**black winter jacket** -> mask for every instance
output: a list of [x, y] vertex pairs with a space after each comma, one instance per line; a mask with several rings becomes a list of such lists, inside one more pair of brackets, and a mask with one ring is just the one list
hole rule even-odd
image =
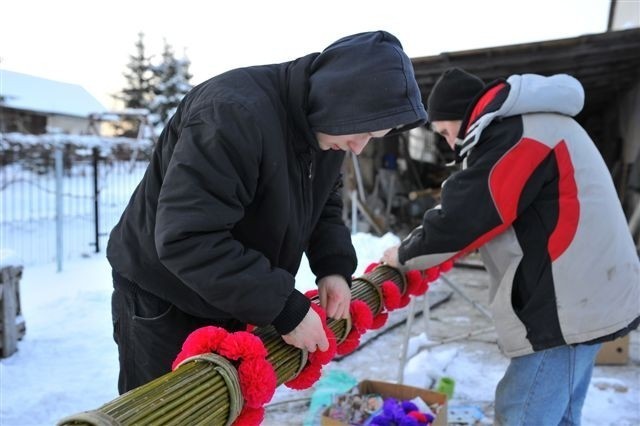
[[348, 229], [341, 220], [342, 209], [340, 171], [344, 156], [343, 151], [321, 151], [307, 123], [305, 111], [309, 66], [317, 54], [311, 54], [292, 62], [234, 70], [215, 77], [194, 88], [184, 99], [160, 137], [146, 174], [134, 193], [121, 219], [111, 233], [107, 253], [111, 265], [119, 274], [192, 315], [217, 320], [232, 318], [255, 325], [273, 324], [282, 335], [290, 332], [303, 318], [309, 307], [309, 300], [293, 287], [303, 251], [307, 254], [311, 268], [318, 278], [332, 274], [343, 275], [349, 282], [357, 264]]
[[343, 225], [340, 172], [345, 152], [320, 150], [314, 134], [347, 135], [390, 129], [396, 133], [425, 123], [426, 115], [411, 63], [398, 40], [389, 33], [378, 31], [343, 37], [319, 53], [311, 54], [291, 62], [232, 70], [206, 81], [187, 94], [160, 137], [150, 165], [122, 217], [112, 232], [106, 254], [115, 272], [191, 315], [223, 322], [232, 319], [255, 325], [273, 324], [280, 334], [287, 334], [300, 323], [308, 311], [310, 301], [294, 288], [295, 277], [304, 251], [317, 278], [338, 274], [349, 282], [357, 264], [348, 229]]

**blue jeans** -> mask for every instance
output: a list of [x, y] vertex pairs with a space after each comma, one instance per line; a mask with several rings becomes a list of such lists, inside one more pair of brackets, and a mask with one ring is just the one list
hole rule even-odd
[[577, 345], [557, 347], [512, 359], [504, 376], [498, 384], [495, 397], [495, 424], [507, 426], [534, 426], [579, 425], [583, 405], [589, 385], [596, 356], [601, 344], [593, 345]]

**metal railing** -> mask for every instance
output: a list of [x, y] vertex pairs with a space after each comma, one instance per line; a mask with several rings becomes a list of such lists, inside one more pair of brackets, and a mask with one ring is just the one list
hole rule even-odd
[[147, 140], [67, 135], [40, 135], [2, 134], [0, 139], [0, 248], [5, 253], [9, 253], [23, 266], [57, 262], [60, 271], [63, 261], [83, 257], [102, 250], [111, 229], [116, 224], [132, 193], [147, 167], [149, 156], [140, 154], [150, 152], [151, 142]]

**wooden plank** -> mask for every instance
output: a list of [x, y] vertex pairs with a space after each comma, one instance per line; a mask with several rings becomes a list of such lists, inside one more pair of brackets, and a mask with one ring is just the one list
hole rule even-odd
[[16, 294], [16, 283], [12, 276], [12, 267], [6, 267], [1, 270], [1, 274], [3, 298], [0, 308], [2, 320], [2, 340], [2, 351], [0, 355], [4, 358], [13, 354], [17, 349], [17, 330], [15, 326], [17, 309]]

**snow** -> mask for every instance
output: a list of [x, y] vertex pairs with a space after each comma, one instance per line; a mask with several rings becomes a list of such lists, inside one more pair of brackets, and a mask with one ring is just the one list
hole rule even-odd
[[[56, 273], [54, 264], [26, 267], [20, 284], [22, 313], [26, 324], [26, 335], [18, 344], [18, 352], [0, 361], [0, 424], [4, 426], [51, 425], [68, 415], [95, 408], [117, 397], [117, 350], [112, 338], [110, 303], [111, 291], [110, 268], [102, 253], [90, 257], [68, 262], [63, 272]], [[425, 322], [416, 320], [413, 325], [409, 349], [410, 357], [403, 371], [404, 383], [430, 388], [438, 377], [445, 375], [455, 378], [454, 398], [449, 405], [480, 407], [490, 415], [493, 391], [509, 361], [499, 353], [493, 336], [424, 347], [430, 340], [425, 333]], [[636, 348], [639, 335], [637, 331], [632, 334], [632, 359], [627, 366], [596, 366], [583, 413], [583, 425], [640, 425], [640, 374], [637, 367], [640, 362]], [[397, 327], [349, 356], [328, 365], [326, 371], [338, 370], [348, 372], [360, 380], [366, 378], [395, 382], [399, 369], [398, 357], [406, 327]], [[454, 297], [431, 311], [428, 328], [433, 334], [446, 330], [453, 334], [464, 327], [483, 327], [482, 318], [468, 303]], [[301, 424], [306, 415], [307, 404], [286, 401], [311, 397], [313, 389], [297, 392], [280, 385], [272, 401], [273, 408], [267, 407], [266, 425]], [[397, 236], [388, 234], [380, 238], [362, 233], [352, 236], [359, 258], [358, 277], [369, 263], [377, 261], [385, 248], [398, 242]], [[449, 274], [459, 282], [469, 282], [465, 289], [481, 301], [485, 276], [455, 268]], [[296, 279], [302, 291], [312, 288], [315, 279], [304, 261]], [[432, 285], [432, 292], [444, 285], [440, 282]]]
[[105, 107], [85, 89], [80, 85], [62, 82], [2, 69], [0, 73], [0, 96], [6, 106], [17, 109], [81, 117], [85, 118], [92, 113], [101, 113], [106, 111]]

